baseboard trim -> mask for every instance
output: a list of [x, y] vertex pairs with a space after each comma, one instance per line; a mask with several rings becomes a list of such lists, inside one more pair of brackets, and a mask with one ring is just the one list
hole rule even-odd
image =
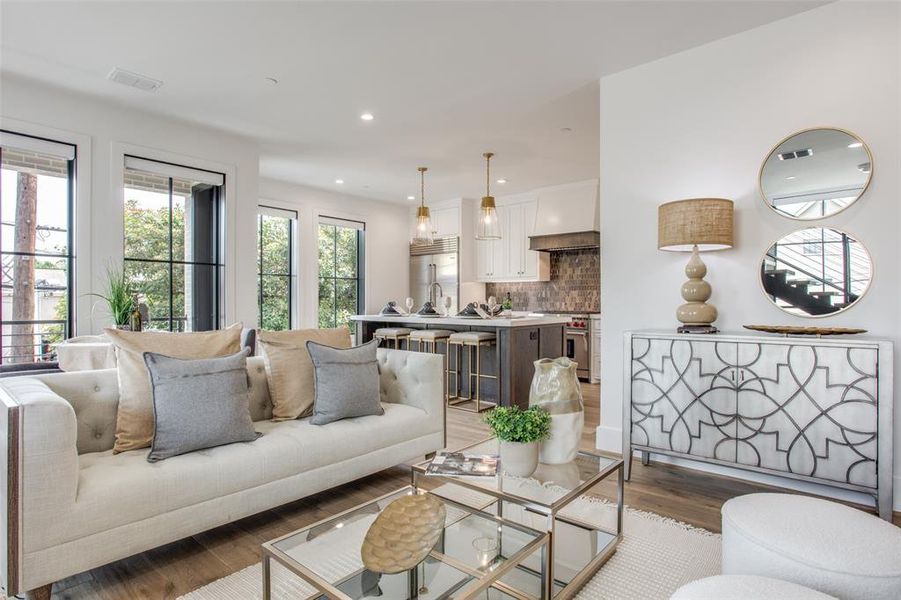
[[596, 429], [596, 447], [600, 450], [607, 452], [622, 453], [623, 444], [622, 439], [622, 429], [603, 426], [598, 426]]

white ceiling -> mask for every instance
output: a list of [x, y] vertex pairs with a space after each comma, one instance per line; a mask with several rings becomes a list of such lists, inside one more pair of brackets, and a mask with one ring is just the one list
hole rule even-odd
[[[259, 139], [261, 176], [401, 203], [418, 191], [417, 166], [428, 165], [427, 198], [484, 195], [483, 150], [495, 151], [493, 179], [505, 176], [510, 182], [493, 190], [496, 195], [598, 176], [598, 78], [819, 6], [825, 2], [798, 1], [492, 2], [27, 2], [4, 0], [0, 6], [2, 21], [1, 69], [163, 114], [175, 116]], [[114, 65], [165, 81], [159, 92], [145, 93], [104, 79]], [[365, 124], [358, 115], [371, 110], [376, 120]], [[277, 87], [264, 82], [267, 75], [279, 79]], [[338, 189], [336, 177], [347, 182]]]

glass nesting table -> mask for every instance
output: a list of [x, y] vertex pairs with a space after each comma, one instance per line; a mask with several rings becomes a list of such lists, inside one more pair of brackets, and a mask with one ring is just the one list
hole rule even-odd
[[545, 597], [548, 573], [543, 570], [549, 550], [549, 534], [441, 496], [447, 515], [444, 528], [435, 546], [423, 561], [413, 568], [395, 574], [382, 574], [369, 571], [363, 566], [360, 550], [370, 525], [390, 503], [404, 495], [427, 492], [409, 486], [262, 545], [263, 600], [272, 598], [357, 600], [370, 598], [393, 599], [444, 599], [527, 600]]
[[[547, 573], [545, 597], [568, 598], [574, 596], [613, 554], [622, 538], [623, 524], [623, 490], [624, 476], [622, 459], [580, 451], [572, 462], [558, 465], [541, 464], [531, 477], [525, 478], [500, 474], [494, 477], [471, 478], [425, 475], [429, 460], [412, 466], [412, 487], [471, 506], [509, 521], [518, 522], [531, 528], [547, 532], [551, 538], [543, 571]], [[616, 482], [615, 503], [585, 496], [594, 488], [608, 479]], [[498, 442], [494, 437], [456, 451], [471, 454], [498, 454]]]

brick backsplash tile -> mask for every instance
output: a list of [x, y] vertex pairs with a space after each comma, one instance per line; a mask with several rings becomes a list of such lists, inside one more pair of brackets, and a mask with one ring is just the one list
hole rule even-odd
[[494, 295], [499, 303], [510, 293], [513, 302], [514, 310], [545, 310], [583, 312], [600, 311], [600, 270], [599, 251], [595, 249], [552, 252], [550, 259], [550, 282], [510, 283], [487, 283], [486, 288], [486, 296]]

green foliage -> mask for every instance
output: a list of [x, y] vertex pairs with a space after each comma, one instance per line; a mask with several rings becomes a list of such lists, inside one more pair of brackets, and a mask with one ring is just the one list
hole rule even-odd
[[130, 314], [134, 308], [134, 297], [129, 287], [128, 281], [124, 272], [110, 267], [107, 271], [107, 291], [103, 294], [90, 294], [99, 297], [106, 301], [110, 313], [116, 326], [124, 325], [129, 323]]
[[289, 218], [258, 215], [258, 255], [257, 268], [262, 277], [258, 281], [258, 298], [262, 293], [262, 301], [259, 312], [259, 325], [264, 330], [284, 330], [290, 327], [290, 306], [289, 302], [291, 281], [290, 232], [292, 224]]
[[550, 430], [551, 416], [544, 408], [534, 407], [524, 410], [516, 406], [509, 407], [497, 407], [486, 415], [485, 420], [498, 439], [509, 442], [531, 443], [544, 440], [549, 436]]
[[[124, 216], [125, 256], [129, 258], [169, 260], [169, 208], [148, 209], [140, 206], [136, 200], [126, 198]], [[146, 297], [150, 312], [151, 321], [146, 327], [168, 329], [168, 323], [153, 319], [168, 319], [170, 310], [169, 302], [170, 280], [168, 264], [125, 260], [125, 275], [128, 281]], [[184, 260], [184, 206], [180, 203], [173, 203], [172, 212], [172, 255], [175, 260]], [[172, 273], [172, 283], [173, 299], [172, 310], [174, 318], [185, 317], [185, 266], [176, 265]]]
[[359, 301], [358, 294], [358, 233], [356, 229], [320, 224], [318, 241], [319, 285], [319, 327], [326, 328], [345, 326], [351, 327], [350, 316], [357, 314]]

